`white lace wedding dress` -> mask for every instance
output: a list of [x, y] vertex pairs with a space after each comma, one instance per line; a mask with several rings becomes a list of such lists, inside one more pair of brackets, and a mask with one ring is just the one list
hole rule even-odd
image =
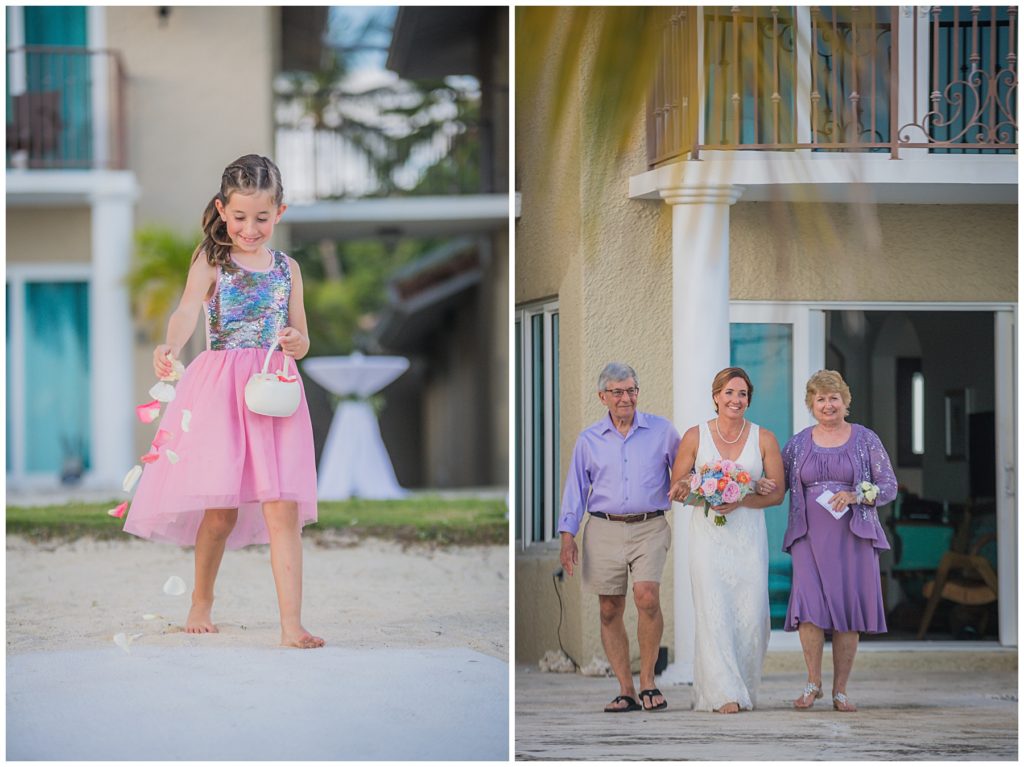
[[[694, 507], [690, 524], [688, 545], [695, 616], [694, 710], [713, 711], [730, 702], [736, 702], [742, 710], [755, 708], [770, 631], [767, 536], [763, 510], [740, 507], [728, 514], [725, 526], [715, 526], [713, 510], [705, 517], [703, 507]], [[763, 467], [759, 446], [759, 427], [750, 422], [743, 449], [736, 461], [756, 480], [762, 476]], [[702, 423], [695, 466], [699, 470], [702, 465], [721, 460], [707, 423]]]

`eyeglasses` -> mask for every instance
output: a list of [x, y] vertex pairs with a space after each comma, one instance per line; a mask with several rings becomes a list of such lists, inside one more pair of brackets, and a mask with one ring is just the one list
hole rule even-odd
[[626, 389], [606, 389], [603, 391], [618, 399], [624, 395], [628, 395], [631, 398], [637, 396], [639, 390], [638, 386]]

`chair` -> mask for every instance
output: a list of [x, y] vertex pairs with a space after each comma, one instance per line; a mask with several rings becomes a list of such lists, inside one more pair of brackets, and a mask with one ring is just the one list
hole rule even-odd
[[[922, 639], [927, 631], [940, 601], [946, 599], [963, 606], [981, 606], [991, 604], [998, 600], [998, 583], [996, 574], [990, 562], [981, 552], [986, 545], [996, 540], [996, 533], [984, 533], [974, 541], [964, 554], [965, 542], [971, 530], [971, 506], [967, 505], [961, 525], [950, 551], [942, 555], [934, 580], [925, 584], [922, 590], [923, 594], [928, 600], [917, 634], [917, 640]], [[984, 612], [978, 628], [979, 634], [984, 634], [988, 619], [988, 611]]]
[[58, 91], [43, 91], [18, 94], [12, 97], [13, 122], [7, 124], [6, 147], [8, 151], [24, 151], [28, 153], [31, 165], [36, 165], [44, 155], [55, 151], [59, 148], [63, 126], [61, 115], [61, 102], [62, 94]]

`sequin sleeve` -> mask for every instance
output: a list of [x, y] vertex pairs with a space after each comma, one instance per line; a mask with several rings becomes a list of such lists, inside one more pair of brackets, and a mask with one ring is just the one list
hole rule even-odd
[[879, 494], [875, 501], [875, 508], [886, 505], [895, 499], [898, 491], [898, 483], [889, 457], [878, 435], [870, 429], [864, 428], [865, 437], [864, 441], [869, 470], [868, 480], [879, 487]]

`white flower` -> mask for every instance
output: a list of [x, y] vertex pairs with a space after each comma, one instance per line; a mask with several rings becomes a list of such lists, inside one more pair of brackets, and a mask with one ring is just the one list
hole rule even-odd
[[165, 457], [169, 460], [171, 464], [176, 464], [180, 459], [177, 453], [172, 450], [168, 448], [164, 451]]
[[159, 402], [167, 403], [172, 401], [175, 396], [175, 388], [171, 384], [164, 381], [158, 381], [149, 391], [149, 395]]
[[181, 428], [183, 432], [188, 432], [190, 427], [190, 421], [192, 416], [191, 411], [187, 409], [183, 409], [181, 415]]
[[160, 379], [161, 381], [170, 382], [175, 382], [180, 380], [185, 371], [185, 368], [182, 362], [171, 355], [168, 355], [172, 363], [172, 370], [169, 375]]

